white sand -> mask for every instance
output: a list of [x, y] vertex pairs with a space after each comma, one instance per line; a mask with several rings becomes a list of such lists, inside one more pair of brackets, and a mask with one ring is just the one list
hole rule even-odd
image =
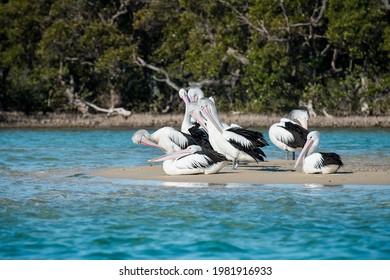
[[347, 163], [334, 174], [304, 174], [299, 166], [295, 172], [293, 169], [294, 161], [280, 160], [273, 160], [257, 164], [241, 165], [237, 170], [233, 170], [229, 165], [216, 174], [206, 175], [184, 175], [174, 176], [166, 175], [163, 170], [161, 165], [129, 167], [125, 168], [112, 168], [95, 170], [91, 175], [109, 178], [114, 178], [138, 180], [152, 180], [168, 182], [196, 182], [219, 183], [256, 183], [261, 184], [265, 183], [270, 184], [297, 184], [314, 183], [328, 185], [353, 184], [366, 185], [390, 185], [390, 165], [381, 165], [377, 163], [372, 163], [365, 165], [355, 165]]

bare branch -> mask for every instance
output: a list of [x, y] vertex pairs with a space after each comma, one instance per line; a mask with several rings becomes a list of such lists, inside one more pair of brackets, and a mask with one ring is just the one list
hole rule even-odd
[[135, 61], [136, 64], [142, 67], [144, 67], [154, 71], [155, 72], [164, 76], [164, 78], [158, 78], [154, 76], [152, 77], [157, 81], [164, 82], [171, 87], [177, 91], [181, 90], [180, 89], [180, 87], [170, 79], [168, 72], [167, 72], [163, 69], [147, 63], [141, 58], [139, 57], [137, 57]]
[[230, 47], [228, 47], [227, 52], [227, 54], [232, 56], [244, 65], [248, 65], [249, 64], [249, 60], [243, 55], [241, 54], [236, 50]]
[[[121, 115], [126, 118], [133, 114], [129, 111], [123, 108], [115, 108], [113, 107], [109, 109], [105, 109], [98, 106], [92, 103], [83, 100], [79, 98], [78, 97], [78, 92], [75, 91], [75, 84], [73, 76], [71, 74], [70, 78], [69, 85], [67, 86], [64, 94], [68, 100], [69, 105], [75, 108], [84, 115], [85, 115], [89, 114], [88, 110], [88, 106], [100, 112], [105, 112], [109, 116], [117, 114]], [[60, 74], [60, 78], [61, 82], [65, 84], [66, 83], [62, 80], [62, 76]]]
[[229, 8], [236, 13], [239, 20], [246, 24], [251, 28], [263, 35], [268, 41], [275, 42], [284, 42], [288, 41], [288, 39], [280, 38], [270, 35], [270, 33], [266, 27], [265, 24], [263, 20], [258, 21], [257, 24], [252, 23], [249, 18], [242, 13], [231, 4], [223, 0], [219, 0], [219, 2], [220, 2]]
[[286, 27], [287, 32], [290, 32], [289, 18], [288, 18], [284, 4], [284, 0], [281, 0], [279, 1], [282, 11], [285, 21]]
[[[318, 8], [314, 9], [313, 13], [310, 19], [311, 24], [314, 26], [316, 26], [321, 19], [326, 8], [326, 7], [328, 0], [322, 0], [322, 4], [320, 8]], [[315, 15], [318, 11], [318, 15], [316, 18]]]
[[98, 106], [92, 103], [79, 99], [77, 99], [76, 102], [79, 102], [84, 104], [90, 107], [99, 112], [102, 112], [107, 113], [108, 116], [114, 115], [116, 114], [121, 115], [127, 118], [128, 117], [132, 114], [131, 111], [129, 111], [123, 108], [115, 108], [105, 109]]
[[[67, 61], [72, 61], [70, 62], [80, 61], [80, 58], [76, 57], [66, 57], [62, 60]], [[85, 65], [94, 66], [94, 63], [87, 61], [81, 61], [80, 64]]]
[[129, 4], [130, 0], [121, 0], [120, 2], [120, 6], [116, 13], [112, 16], [108, 22], [108, 23], [110, 26], [113, 25], [114, 21], [120, 16], [126, 13], [127, 11], [127, 7]]
[[112, 26], [117, 18], [122, 15], [126, 13], [127, 13], [127, 6], [129, 5], [130, 1], [131, 0], [120, 0], [120, 5], [115, 14], [111, 16], [112, 17], [107, 20], [106, 20], [103, 14], [99, 13], [98, 14], [99, 18], [100, 18], [104, 25]]
[[327, 52], [330, 47], [330, 44], [327, 44], [325, 48], [321, 51], [321, 55], [323, 55]]
[[221, 3], [228, 7], [236, 13], [239, 19], [240, 19], [249, 26], [261, 33], [264, 34], [264, 30], [263, 30], [252, 23], [248, 18], [232, 5], [229, 3], [223, 0], [219, 0]]
[[206, 79], [196, 82], [189, 82], [189, 86], [203, 87], [204, 86], [218, 86], [222, 84], [223, 85], [231, 85], [231, 80], [223, 80], [223, 81], [212, 79]]
[[382, 1], [384, 5], [386, 10], [389, 11], [390, 11], [390, 1], [388, 0], [382, 0]]
[[339, 49], [335, 48], [334, 47], [333, 52], [331, 64], [331, 67], [333, 71], [338, 72], [339, 72], [343, 69], [340, 68], [337, 68], [336, 66], [336, 62], [338, 55], [338, 50]]
[[203, 25], [207, 35], [207, 37], [210, 41], [213, 46], [216, 47], [217, 44], [216, 43], [215, 35], [213, 33], [211, 29], [207, 19], [203, 19], [205, 18], [202, 16], [200, 16]]

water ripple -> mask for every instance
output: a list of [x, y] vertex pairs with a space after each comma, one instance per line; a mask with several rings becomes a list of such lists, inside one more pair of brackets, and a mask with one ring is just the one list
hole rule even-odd
[[[2, 242], [1, 259], [390, 259], [390, 186], [330, 186], [315, 184], [292, 185], [224, 184], [194, 184], [100, 179], [89, 176], [91, 169], [107, 166], [127, 166], [144, 164], [148, 158], [160, 155], [160, 151], [151, 151], [130, 143], [130, 131], [30, 131], [0, 131], [0, 238]], [[365, 148], [345, 142], [345, 135], [352, 139], [364, 138], [373, 148], [373, 160], [386, 161], [390, 146], [379, 139], [389, 136], [390, 131], [335, 131], [325, 131], [323, 148], [334, 147], [349, 159], [365, 158]], [[280, 156], [280, 152], [270, 147], [270, 158]]]

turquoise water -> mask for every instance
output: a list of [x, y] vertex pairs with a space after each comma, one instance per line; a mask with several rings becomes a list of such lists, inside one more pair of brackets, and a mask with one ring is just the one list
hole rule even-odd
[[[96, 168], [144, 165], [149, 158], [160, 156], [161, 152], [133, 144], [130, 139], [134, 130], [0, 130], [0, 259], [390, 259], [390, 184], [383, 186], [346, 185], [332, 186], [309, 184], [298, 185], [258, 184], [194, 184], [105, 179], [91, 176], [91, 171]], [[349, 163], [367, 160], [382, 165], [390, 165], [390, 129], [367, 129], [321, 130], [321, 150], [338, 152]], [[269, 160], [284, 158], [284, 153], [273, 147], [263, 148]]]

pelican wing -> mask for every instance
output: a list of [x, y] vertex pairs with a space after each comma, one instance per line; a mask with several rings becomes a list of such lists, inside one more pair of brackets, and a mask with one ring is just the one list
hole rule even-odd
[[265, 139], [262, 133], [257, 131], [250, 130], [235, 126], [234, 126], [227, 129], [225, 130], [241, 136], [250, 141], [254, 146], [261, 147], [267, 146], [269, 145]]
[[193, 140], [191, 140], [191, 136], [189, 135], [176, 130], [170, 130], [170, 133], [168, 134], [168, 138], [173, 142], [178, 145], [181, 149], [184, 149], [189, 146], [195, 144]]
[[203, 148], [212, 149], [212, 147], [210, 143], [208, 138], [208, 134], [202, 129], [198, 128], [201, 126], [198, 124], [197, 124], [188, 129], [190, 130], [189, 131], [196, 144], [202, 147]]
[[249, 140], [245, 137], [239, 134], [233, 132], [228, 130], [225, 130], [223, 134], [224, 138], [235, 148], [247, 154], [253, 158], [257, 163], [260, 159], [260, 161], [264, 161], [263, 157], [267, 157], [266, 156], [263, 151], [250, 140]]
[[176, 168], [181, 169], [191, 169], [206, 168], [212, 165], [213, 161], [207, 156], [203, 154], [199, 153], [196, 153], [185, 156], [184, 156], [176, 160], [175, 159], [175, 164]]
[[254, 146], [253, 142], [242, 135], [230, 129], [228, 129], [223, 131], [223, 138], [232, 144], [232, 143], [236, 143], [241, 146], [241, 150], [243, 148], [249, 148]]
[[309, 131], [299, 125], [289, 121], [284, 123], [284, 127], [283, 125], [277, 126], [277, 127], [281, 128], [278, 133], [275, 137], [280, 141], [284, 143], [288, 146], [292, 148], [301, 148], [305, 145]]
[[202, 152], [198, 152], [201, 153], [202, 153], [215, 163], [220, 162], [227, 161], [228, 159], [222, 154], [212, 149], [203, 148]]
[[321, 164], [325, 166], [326, 165], [339, 165], [340, 167], [343, 166], [343, 163], [340, 156], [338, 154], [334, 153], [325, 153], [321, 152], [318, 154], [321, 154], [322, 158], [322, 162]]

